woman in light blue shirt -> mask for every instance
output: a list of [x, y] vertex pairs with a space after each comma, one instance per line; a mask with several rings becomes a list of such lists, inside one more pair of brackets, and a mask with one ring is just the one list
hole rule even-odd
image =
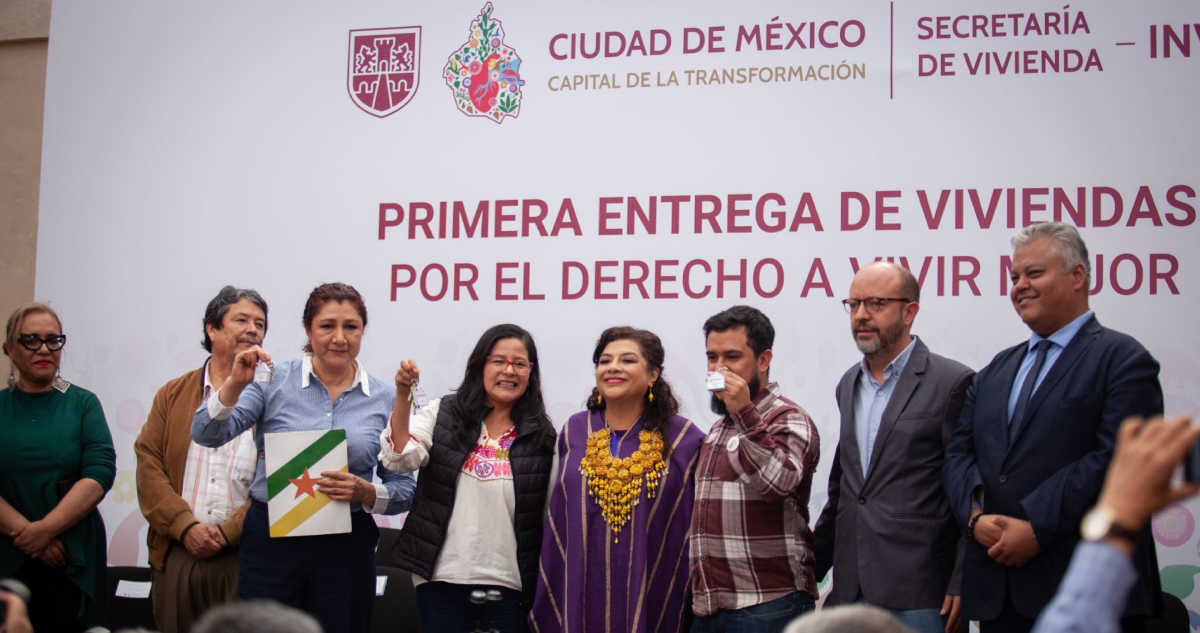
[[[283, 481], [287, 488], [280, 492], [274, 478], [267, 478], [265, 460], [260, 457], [242, 535], [238, 599], [269, 599], [299, 608], [317, 617], [326, 631], [369, 631], [375, 594], [375, 549], [379, 532], [370, 514], [396, 514], [408, 510], [415, 486], [413, 476], [389, 472], [377, 463], [380, 433], [388, 424], [395, 397], [395, 386], [368, 375], [357, 359], [367, 321], [365, 303], [356, 289], [340, 282], [318, 286], [310, 295], [301, 318], [308, 337], [304, 359], [278, 363], [271, 382], [254, 381], [256, 364], [271, 361], [269, 354], [257, 346], [237, 354], [230, 378], [195, 415], [191, 435], [200, 445], [219, 446], [253, 426], [261, 457], [266, 434], [339, 429], [346, 430], [348, 472], [326, 471]], [[351, 503], [351, 532], [308, 536], [271, 537], [267, 506], [269, 488], [277, 494], [314, 496], [314, 489], [334, 500]], [[382, 483], [373, 482], [374, 472]]]

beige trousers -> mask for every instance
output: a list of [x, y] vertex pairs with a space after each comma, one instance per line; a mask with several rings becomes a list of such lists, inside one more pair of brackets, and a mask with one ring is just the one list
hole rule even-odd
[[152, 570], [152, 582], [151, 597], [155, 622], [162, 633], [187, 633], [198, 618], [210, 607], [235, 599], [237, 594], [238, 564], [239, 556], [237, 548], [227, 548], [209, 559], [195, 559], [181, 543], [173, 543], [166, 552], [164, 571]]

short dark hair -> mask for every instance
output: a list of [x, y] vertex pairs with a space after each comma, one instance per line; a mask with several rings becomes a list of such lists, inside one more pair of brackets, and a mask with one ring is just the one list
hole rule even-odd
[[455, 391], [456, 422], [459, 439], [469, 446], [478, 440], [479, 424], [489, 411], [486, 401], [486, 389], [483, 382], [484, 367], [487, 358], [496, 344], [503, 339], [515, 339], [521, 342], [528, 354], [528, 359], [532, 365], [525, 391], [515, 404], [510, 415], [514, 423], [527, 418], [536, 420], [546, 444], [544, 448], [552, 449], [555, 435], [553, 426], [546, 412], [541, 386], [541, 368], [536, 345], [532, 336], [526, 329], [514, 324], [499, 324], [489, 328], [480, 337], [468, 358], [462, 382]]
[[[665, 350], [660, 338], [652, 332], [628, 326], [616, 326], [604, 330], [597, 341], [592, 357], [593, 365], [596, 366], [605, 348], [614, 341], [629, 340], [638, 344], [649, 370], [658, 370], [659, 376], [649, 391], [654, 395], [653, 400], [647, 403], [642, 415], [642, 423], [645, 430], [654, 431], [663, 429], [668, 419], [678, 413], [679, 403], [664, 375]], [[594, 386], [585, 407], [590, 411], [603, 410], [606, 404], [598, 398], [600, 392]]]
[[748, 345], [754, 353], [756, 358], [765, 351], [773, 348], [775, 331], [768, 317], [756, 308], [739, 304], [710, 317], [703, 325], [706, 340], [711, 332], [723, 332], [739, 327], [744, 328]]
[[251, 289], [240, 289], [226, 284], [208, 304], [204, 315], [202, 328], [203, 332], [202, 346], [206, 351], [211, 353], [212, 349], [211, 341], [206, 328], [211, 325], [215, 330], [221, 330], [223, 326], [223, 319], [233, 305], [244, 299], [248, 299], [262, 310], [264, 317], [264, 336], [266, 332], [267, 326], [268, 305], [259, 293]]
[[[360, 293], [353, 287], [347, 284], [339, 282], [321, 284], [312, 290], [306, 302], [302, 315], [302, 324], [306, 332], [310, 330], [314, 319], [322, 307], [329, 303], [349, 303], [355, 308], [362, 320], [362, 325], [365, 331], [368, 320], [365, 302]], [[311, 345], [307, 340], [301, 350], [307, 353], [313, 352]]]

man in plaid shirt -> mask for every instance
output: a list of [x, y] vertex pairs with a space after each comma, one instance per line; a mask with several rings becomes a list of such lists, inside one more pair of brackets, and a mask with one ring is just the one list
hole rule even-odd
[[782, 396], [778, 383], [768, 382], [775, 330], [764, 313], [747, 306], [735, 306], [708, 319], [704, 325], [709, 372], [724, 375], [725, 389], [713, 392], [712, 410], [724, 416], [713, 425], [698, 457], [696, 502], [691, 531], [690, 558], [695, 615], [692, 633], [781, 632], [792, 619], [814, 608], [817, 589], [814, 574], [813, 534], [809, 526], [808, 504], [813, 472], [818, 465], [820, 446], [817, 428], [803, 408]]

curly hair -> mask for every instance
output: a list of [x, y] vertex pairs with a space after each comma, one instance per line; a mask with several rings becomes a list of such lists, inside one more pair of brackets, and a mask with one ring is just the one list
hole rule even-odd
[[[593, 364], [597, 366], [605, 348], [614, 341], [625, 340], [632, 341], [638, 345], [649, 371], [658, 370], [659, 376], [650, 389], [654, 396], [653, 400], [647, 402], [642, 417], [643, 428], [650, 431], [662, 430], [669, 418], [676, 415], [679, 410], [679, 403], [664, 375], [665, 350], [660, 338], [652, 332], [627, 326], [619, 326], [606, 329], [599, 337], [593, 353]], [[599, 390], [594, 386], [585, 407], [590, 411], [604, 410], [607, 404], [599, 398]]]

